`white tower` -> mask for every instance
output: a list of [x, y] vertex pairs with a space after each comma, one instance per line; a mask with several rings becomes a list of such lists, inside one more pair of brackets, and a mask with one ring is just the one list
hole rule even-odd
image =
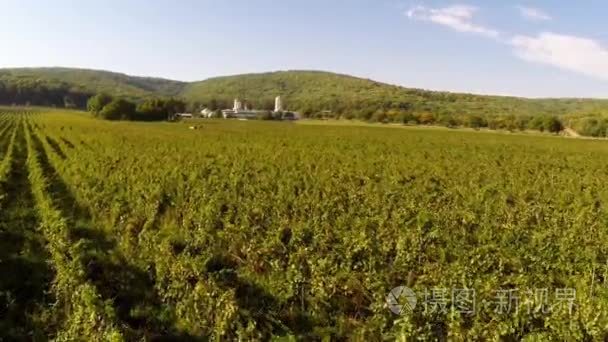
[[281, 96], [277, 96], [275, 99], [275, 112], [279, 112], [283, 111], [282, 102]]
[[242, 103], [239, 99], [235, 99], [234, 102], [234, 106], [233, 110], [236, 111], [234, 112], [242, 110]]

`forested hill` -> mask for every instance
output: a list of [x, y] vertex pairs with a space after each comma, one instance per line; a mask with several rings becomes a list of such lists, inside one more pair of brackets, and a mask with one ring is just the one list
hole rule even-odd
[[68, 68], [19, 68], [17, 69], [0, 69], [0, 104], [16, 104], [20, 105], [27, 104], [47, 106], [70, 107], [84, 108], [89, 97], [102, 92], [134, 100], [156, 96], [178, 96], [186, 83], [156, 78], [131, 76], [119, 73], [95, 70]]
[[233, 98], [237, 97], [247, 100], [257, 107], [271, 108], [275, 96], [282, 95], [288, 108], [309, 115], [330, 111], [336, 114], [365, 118], [380, 110], [398, 112], [428, 112], [437, 115], [447, 114], [456, 115], [462, 114], [491, 115], [562, 115], [581, 110], [608, 108], [608, 100], [564, 99], [529, 99], [513, 97], [491, 96], [431, 91], [396, 86], [350, 76], [318, 71], [286, 71], [279, 72], [221, 77], [187, 84], [181, 95], [187, 100], [224, 107], [229, 106]]
[[477, 115], [481, 116], [512, 115], [560, 115], [585, 112], [608, 111], [608, 100], [564, 99], [533, 99], [438, 92], [401, 87], [350, 76], [318, 71], [289, 71], [221, 77], [190, 83], [154, 78], [128, 76], [124, 74], [94, 70], [63, 68], [24, 68], [20, 69], [0, 69], [0, 105], [21, 104], [84, 108], [87, 100], [92, 95], [104, 92], [116, 97], [122, 97], [137, 101], [147, 98], [172, 96], [181, 97], [189, 103], [192, 111], [203, 106], [218, 109], [231, 107], [233, 99], [237, 97], [247, 101], [253, 108], [272, 109], [275, 96], [282, 95], [287, 108], [311, 117], [319, 116], [346, 117], [369, 119], [375, 115], [390, 116], [414, 114], [418, 116], [429, 113], [437, 117], [444, 115], [461, 116]]

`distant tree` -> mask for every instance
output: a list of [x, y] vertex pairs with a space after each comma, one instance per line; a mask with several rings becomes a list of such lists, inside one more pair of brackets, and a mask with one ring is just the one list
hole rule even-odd
[[503, 117], [489, 117], [487, 121], [488, 126], [487, 126], [489, 129], [496, 130], [508, 128]]
[[129, 120], [133, 118], [135, 113], [135, 104], [126, 100], [122, 99], [116, 99], [111, 102], [104, 107], [99, 114], [100, 117], [107, 120]]
[[375, 111], [373, 107], [367, 107], [360, 111], [360, 115], [358, 118], [358, 119], [365, 120], [371, 120], [372, 116], [374, 116]]
[[435, 122], [435, 118], [433, 114], [426, 112], [428, 113], [423, 113], [419, 115], [417, 121], [421, 124], [425, 125], [432, 124]]
[[438, 122], [439, 123], [443, 126], [450, 127], [450, 128], [457, 127], [459, 124], [458, 120], [453, 116], [448, 114], [443, 114], [445, 115], [440, 116]]
[[104, 93], [100, 93], [90, 98], [87, 103], [87, 110], [92, 113], [96, 115], [97, 115], [103, 110], [105, 106], [112, 102], [113, 98], [109, 95]]
[[384, 110], [380, 109], [374, 113], [370, 119], [370, 121], [377, 122], [388, 122], [388, 118], [387, 114]]
[[587, 136], [599, 137], [604, 136], [601, 128], [601, 124], [599, 120], [595, 118], [583, 118], [579, 123], [580, 128], [578, 130], [582, 135]]
[[137, 111], [136, 119], [144, 121], [154, 121], [165, 120], [168, 118], [168, 114], [165, 109], [165, 103], [163, 100], [156, 98], [152, 99], [149, 99], [141, 103], [137, 106], [136, 113]]
[[556, 117], [548, 117], [544, 119], [543, 125], [545, 130], [552, 133], [558, 133], [562, 131], [564, 127], [563, 126], [562, 122]]
[[346, 113], [341, 116], [341, 118], [347, 120], [351, 120], [357, 117], [357, 113], [352, 111], [351, 111], [347, 113]]
[[274, 110], [274, 99], [266, 98], [265, 99], [261, 99], [256, 105], [257, 105], [257, 109], [263, 110], [267, 110], [271, 111]]
[[523, 131], [527, 128], [531, 119], [529, 116], [518, 116], [515, 120], [515, 124], [518, 130]]
[[476, 115], [470, 115], [468, 117], [466, 125], [469, 127], [477, 129], [478, 128], [487, 127], [488, 123], [487, 122], [483, 117]]
[[166, 100], [164, 104], [164, 108], [168, 115], [171, 116], [177, 113], [181, 113], [185, 111], [186, 107], [186, 103], [183, 101], [174, 98], [170, 98]]
[[208, 101], [208, 108], [211, 110], [215, 110], [220, 109], [218, 103], [217, 99], [213, 98]]
[[411, 103], [410, 103], [403, 101], [398, 103], [398, 108], [406, 111], [411, 109], [412, 107]]
[[196, 101], [192, 102], [187, 103], [186, 108], [187, 111], [198, 114], [204, 107], [200, 102]]
[[400, 114], [400, 111], [397, 109], [391, 109], [386, 112], [387, 121], [394, 122], [398, 121], [398, 118]]
[[184, 101], [170, 98], [169, 99], [163, 98], [152, 98], [140, 103], [137, 107], [137, 115], [133, 119], [145, 121], [157, 121], [166, 120], [178, 113], [185, 111], [186, 105]]
[[518, 129], [518, 126], [517, 117], [513, 115], [507, 115], [502, 118], [504, 124], [504, 128], [512, 132]]
[[544, 118], [541, 116], [535, 116], [534, 118], [529, 121], [528, 126], [529, 129], [543, 131], [545, 130]]
[[416, 117], [412, 114], [406, 111], [401, 111], [397, 117], [395, 121], [400, 123], [407, 124], [416, 123]]

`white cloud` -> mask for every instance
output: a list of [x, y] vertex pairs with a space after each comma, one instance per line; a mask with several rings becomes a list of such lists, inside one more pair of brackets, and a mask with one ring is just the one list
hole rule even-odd
[[463, 5], [456, 5], [442, 8], [429, 8], [422, 6], [418, 6], [411, 9], [405, 13], [409, 18], [419, 20], [431, 22], [448, 27], [459, 32], [472, 33], [482, 35], [488, 37], [496, 38], [500, 35], [498, 31], [473, 23], [474, 15], [479, 9], [473, 6]]
[[522, 6], [517, 6], [517, 7], [520, 12], [521, 16], [529, 20], [536, 21], [545, 21], [552, 20], [552, 17], [548, 14], [543, 11], [543, 10], [537, 8]]
[[[608, 81], [608, 47], [604, 47], [600, 42], [590, 38], [547, 32], [541, 33], [535, 36], [527, 35], [518, 35], [514, 36], [502, 35], [496, 30], [474, 23], [474, 17], [478, 10], [475, 6], [461, 5], [439, 8], [429, 8], [422, 6], [413, 7], [405, 14], [412, 19], [430, 22], [444, 26], [460, 32], [478, 34], [506, 44], [511, 47], [518, 58], [529, 62], [547, 65], [585, 75], [602, 80]], [[539, 20], [550, 20], [551, 18], [539, 10], [530, 8], [520, 7], [523, 15], [530, 19]]]
[[520, 58], [527, 61], [549, 65], [563, 69], [576, 72], [604, 80], [608, 80], [608, 50], [595, 40], [581, 37], [544, 32], [535, 37], [527, 36], [516, 36], [512, 38], [510, 43], [514, 47], [516, 55]]

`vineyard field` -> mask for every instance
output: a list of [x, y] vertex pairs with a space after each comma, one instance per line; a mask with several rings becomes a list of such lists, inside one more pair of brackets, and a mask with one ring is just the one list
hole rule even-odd
[[[102, 121], [80, 112], [0, 109], [0, 339], [45, 341], [266, 340], [454, 340], [602, 341], [608, 339], [608, 143], [548, 136], [498, 134], [430, 129], [298, 124], [279, 122], [208, 120], [191, 130], [188, 123], [143, 123]], [[392, 290], [403, 285], [416, 294], [417, 304], [395, 314], [389, 299]], [[474, 295], [467, 311], [462, 309], [454, 289]]]

